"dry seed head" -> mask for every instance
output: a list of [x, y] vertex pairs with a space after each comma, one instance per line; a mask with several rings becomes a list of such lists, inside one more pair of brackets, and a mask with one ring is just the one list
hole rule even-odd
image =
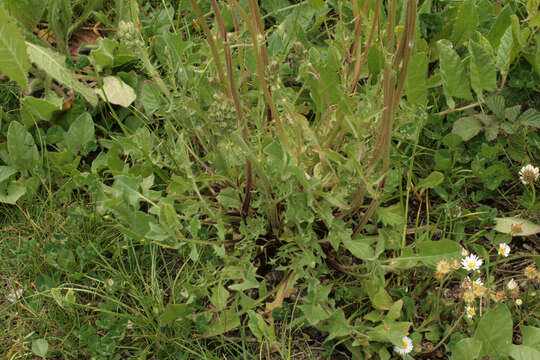
[[474, 292], [472, 290], [468, 290], [463, 293], [463, 298], [466, 303], [469, 304], [473, 303], [476, 297]]
[[508, 289], [511, 290], [519, 289], [519, 287], [516, 281], [512, 278], [507, 284]]
[[533, 266], [529, 266], [525, 268], [523, 272], [527, 279], [532, 280], [538, 277], [538, 270]]
[[477, 286], [473, 286], [473, 291], [475, 295], [479, 297], [484, 297], [482, 296], [486, 295], [488, 289], [485, 286], [481, 285], [475, 285]]
[[461, 268], [461, 264], [460, 264], [459, 260], [458, 260], [454, 258], [450, 261], [450, 265], [453, 270], [459, 270]]
[[436, 271], [438, 274], [445, 275], [451, 272], [452, 268], [451, 270], [450, 264], [447, 259], [442, 259], [438, 261], [436, 265]]
[[503, 302], [506, 298], [506, 293], [503, 291], [498, 291], [491, 294], [491, 296], [492, 300], [496, 302]]

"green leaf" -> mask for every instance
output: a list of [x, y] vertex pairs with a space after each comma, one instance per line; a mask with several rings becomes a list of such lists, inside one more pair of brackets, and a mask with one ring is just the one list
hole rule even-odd
[[403, 217], [402, 211], [401, 204], [397, 203], [387, 207], [378, 207], [375, 211], [379, 219], [384, 225], [395, 226], [399, 226], [403, 224], [405, 220], [404, 215]]
[[509, 348], [512, 341], [512, 328], [513, 324], [510, 312], [505, 304], [499, 304], [499, 306], [494, 309], [488, 310], [480, 320], [474, 334], [474, 338], [482, 342], [481, 352], [480, 356], [488, 355], [497, 359], [508, 354]]
[[329, 333], [326, 341], [339, 337], [349, 336], [351, 332], [351, 328], [344, 314], [343, 310], [338, 309], [327, 319], [323, 325], [319, 325], [318, 328]]
[[79, 82], [72, 72], [65, 67], [65, 56], [59, 54], [49, 49], [27, 42], [26, 41], [28, 55], [31, 61], [53, 78], [61, 83], [65, 86], [72, 89], [83, 97], [93, 106], [97, 105], [98, 98], [91, 89]]
[[26, 189], [25, 185], [8, 182], [3, 182], [5, 183], [0, 183], [0, 202], [14, 205], [18, 199], [26, 193]]
[[367, 292], [372, 304], [375, 309], [382, 310], [389, 310], [394, 302], [390, 296], [386, 291], [379, 283], [372, 279], [363, 282], [365, 288]]
[[36, 124], [40, 121], [50, 121], [54, 113], [58, 111], [62, 110], [62, 102], [60, 98], [57, 98], [61, 101], [51, 101], [47, 99], [43, 99], [37, 98], [30, 96], [25, 96], [21, 103], [21, 117], [26, 127], [29, 128]]
[[490, 42], [493, 48], [498, 48], [500, 40], [506, 30], [511, 24], [511, 20], [512, 10], [508, 4], [499, 14], [496, 19], [489, 32], [487, 38]]
[[434, 267], [437, 262], [442, 259], [446, 259], [449, 260], [453, 258], [459, 258], [461, 250], [460, 245], [456, 242], [449, 240], [441, 240], [439, 241], [426, 241], [417, 243], [416, 247], [419, 251], [417, 259], [423, 263], [428, 266]]
[[427, 103], [427, 83], [428, 65], [429, 61], [425, 52], [420, 52], [412, 55], [409, 65], [409, 69], [407, 73], [406, 90], [407, 99], [410, 103], [425, 106]]
[[0, 166], [0, 183], [1, 183], [6, 180], [11, 176], [17, 172], [17, 170], [12, 168], [8, 166]]
[[193, 313], [193, 309], [188, 306], [190, 305], [184, 304], [168, 304], [159, 319], [160, 325], [165, 326], [169, 324], [178, 319], [184, 318], [192, 313]]
[[375, 260], [375, 253], [371, 245], [361, 241], [361, 238], [351, 239], [349, 235], [349, 237], [343, 239], [343, 243], [344, 247], [352, 253], [356, 257], [363, 260]]
[[527, 326], [523, 325], [520, 327], [522, 338], [522, 344], [528, 346], [539, 349], [540, 351], [540, 328], [531, 326]]
[[507, 74], [510, 66], [511, 60], [512, 51], [514, 44], [512, 32], [512, 27], [508, 26], [501, 39], [496, 51], [496, 66], [498, 67], [502, 74]]
[[48, 23], [54, 34], [57, 46], [61, 51], [67, 50], [67, 44], [69, 28], [72, 22], [72, 15], [71, 0], [49, 0], [50, 2], [48, 9]]
[[94, 123], [89, 113], [83, 113], [72, 123], [67, 133], [66, 132], [65, 143], [66, 147], [73, 153], [77, 154], [79, 151], [83, 155], [88, 154], [96, 144]]
[[444, 180], [444, 176], [441, 172], [435, 171], [433, 171], [427, 178], [421, 179], [418, 183], [418, 188], [423, 190], [424, 189], [431, 189], [441, 184]]
[[540, 128], [540, 112], [532, 108], [530, 108], [521, 114], [518, 120], [521, 125], [527, 126], [531, 126], [536, 128]]
[[229, 292], [220, 284], [219, 284], [212, 289], [212, 296], [211, 294], [210, 300], [213, 306], [219, 311], [223, 310], [226, 306], [227, 304], [227, 300], [229, 296]]
[[32, 170], [37, 166], [39, 159], [39, 155], [37, 147], [32, 136], [23, 125], [16, 121], [12, 121], [9, 126], [7, 136], [7, 146], [9, 155], [14, 166], [19, 170]]
[[515, 360], [536, 360], [540, 359], [540, 351], [531, 347], [529, 347], [525, 345], [516, 345], [512, 344], [511, 346], [510, 344], [510, 351], [509, 353], [511, 357]]
[[457, 15], [456, 21], [453, 28], [451, 38], [450, 38], [457, 48], [467, 40], [469, 39], [476, 29], [479, 22], [479, 18], [474, 0], [465, 0], [460, 6]]
[[114, 51], [118, 45], [116, 41], [108, 38], [100, 38], [98, 41], [98, 48], [90, 52], [98, 71], [100, 71], [107, 67], [113, 66], [114, 62]]
[[478, 42], [469, 42], [469, 51], [471, 55], [470, 71], [471, 83], [472, 88], [477, 94], [479, 98], [482, 98], [482, 90], [493, 91], [497, 88], [497, 71], [493, 59], [493, 50], [489, 42], [479, 34], [478, 35], [482, 41]]
[[390, 321], [384, 320], [382, 324], [375, 327], [367, 331], [367, 335], [374, 341], [385, 342], [389, 342], [395, 345], [402, 346], [402, 338], [407, 335], [408, 330], [411, 324], [410, 322], [400, 322]]
[[487, 98], [487, 102], [486, 102], [489, 109], [500, 119], [504, 119], [505, 113], [505, 98], [499, 95], [495, 95]]
[[447, 97], [455, 97], [462, 98], [467, 100], [472, 98], [469, 87], [469, 82], [465, 71], [465, 67], [456, 51], [452, 48], [452, 44], [445, 40], [439, 40], [437, 44], [440, 53], [439, 57], [440, 59], [440, 69], [444, 92]]
[[0, 5], [0, 71], [16, 82], [26, 91], [27, 89], [27, 75], [29, 67], [28, 58], [26, 51], [26, 47], [24, 39], [16, 25], [14, 20]]
[[135, 90], [118, 78], [113, 76], [108, 76], [103, 79], [103, 89], [96, 89], [97, 94], [101, 96], [104, 100], [116, 105], [119, 105], [123, 107], [128, 107], [136, 98]]
[[458, 135], [465, 141], [469, 140], [475, 136], [481, 131], [483, 127], [481, 123], [475, 118], [471, 116], [467, 116], [459, 119], [454, 122], [453, 125], [452, 133]]
[[49, 345], [46, 339], [37, 339], [32, 342], [32, 352], [37, 356], [42, 357], [40, 358], [45, 358], [49, 348]]
[[494, 230], [503, 233], [507, 234], [511, 234], [514, 236], [530, 236], [535, 234], [540, 233], [540, 226], [527, 220], [521, 218], [515, 217], [505, 217], [503, 218], [494, 218], [495, 224]]
[[210, 337], [216, 336], [224, 333], [240, 326], [240, 318], [237, 309], [231, 309], [222, 312], [217, 315], [216, 319], [213, 319], [211, 324], [204, 330], [203, 335]]
[[474, 338], [466, 338], [457, 342], [453, 348], [452, 353], [450, 360], [477, 360], [482, 346], [482, 341], [478, 340]]
[[334, 249], [337, 251], [341, 243], [351, 239], [352, 231], [340, 218], [332, 223], [330, 230], [328, 234], [328, 240]]
[[44, 12], [48, 5], [48, 0], [3, 0], [4, 5], [9, 14], [17, 19], [23, 25], [29, 30], [32, 31], [43, 16]]
[[[537, 34], [536, 37], [536, 42], [537, 46], [536, 47], [536, 51], [534, 61], [534, 67], [538, 75], [539, 74], [540, 75], [540, 34]], [[540, 13], [539, 16], [540, 18]]]
[[163, 100], [161, 91], [152, 83], [145, 83], [142, 89], [141, 95], [141, 99], [144, 110], [147, 115], [151, 115], [164, 104], [164, 100]]

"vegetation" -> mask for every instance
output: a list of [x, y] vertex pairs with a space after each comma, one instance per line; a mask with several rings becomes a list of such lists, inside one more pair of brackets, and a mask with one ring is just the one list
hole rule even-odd
[[538, 169], [540, 165], [540, 0], [409, 0], [405, 1], [175, 0], [0, 0], [0, 325], [0, 357], [8, 359], [375, 359], [540, 359], [540, 209]]

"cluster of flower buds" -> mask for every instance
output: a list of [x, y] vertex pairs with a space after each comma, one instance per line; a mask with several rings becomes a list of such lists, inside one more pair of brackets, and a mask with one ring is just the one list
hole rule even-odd
[[221, 93], [215, 93], [213, 97], [214, 97], [214, 101], [210, 105], [208, 112], [209, 119], [211, 120], [212, 124], [216, 125], [222, 129], [235, 129], [236, 111], [233, 102]]
[[131, 22], [120, 21], [117, 32], [117, 36], [120, 42], [121, 43], [132, 49], [142, 48], [144, 45], [139, 29], [135, 23]]

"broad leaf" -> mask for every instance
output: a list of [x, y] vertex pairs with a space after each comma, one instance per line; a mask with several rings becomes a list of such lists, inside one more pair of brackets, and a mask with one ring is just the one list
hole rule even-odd
[[31, 96], [27, 96], [22, 100], [21, 107], [21, 117], [26, 127], [29, 128], [36, 124], [40, 121], [50, 121], [54, 113], [58, 111], [62, 110], [62, 101], [58, 98], [61, 101], [51, 101], [47, 99], [43, 99], [37, 98]]
[[35, 63], [39, 68], [43, 70], [49, 75], [67, 87], [72, 89], [83, 97], [93, 106], [97, 105], [97, 97], [92, 90], [81, 83], [70, 70], [65, 67], [65, 56], [59, 54], [49, 49], [27, 42], [26, 41], [28, 55], [31, 61]]
[[411, 104], [426, 105], [427, 103], [427, 86], [428, 62], [427, 54], [424, 52], [420, 52], [412, 55], [409, 65], [409, 69], [407, 73], [406, 92], [407, 99]]
[[0, 183], [0, 203], [15, 204], [18, 199], [26, 193], [26, 187], [23, 185], [9, 182]]
[[511, 61], [512, 51], [514, 44], [513, 36], [512, 31], [512, 27], [508, 25], [508, 27], [501, 38], [499, 45], [496, 51], [496, 64], [502, 74], [507, 74], [508, 72]]
[[344, 247], [352, 253], [356, 257], [363, 260], [375, 260], [375, 253], [373, 249], [370, 244], [363, 242], [361, 238], [350, 239], [350, 235], [348, 238], [343, 239], [343, 243]]
[[26, 47], [24, 39], [15, 24], [15, 20], [0, 6], [0, 71], [15, 81], [26, 91], [27, 89], [27, 75], [29, 67], [28, 58], [26, 51]]
[[103, 89], [96, 89], [96, 91], [104, 100], [108, 101], [113, 104], [119, 105], [124, 107], [128, 107], [136, 98], [135, 90], [118, 78], [113, 76], [108, 76], [103, 79]]
[[493, 48], [498, 48], [500, 40], [506, 30], [511, 24], [511, 20], [512, 10], [508, 4], [498, 15], [487, 36], [487, 38], [490, 42]]
[[72, 123], [65, 137], [65, 145], [72, 153], [76, 153], [80, 152], [85, 155], [92, 150], [96, 143], [94, 125], [91, 116], [87, 113], [83, 113]]
[[14, 17], [30, 31], [34, 29], [37, 24], [41, 19], [48, 4], [48, 0], [3, 0], [3, 3], [10, 15]]
[[438, 261], [442, 259], [446, 259], [459, 258], [461, 249], [459, 243], [449, 240], [441, 240], [439, 241], [426, 241], [418, 243], [416, 247], [418, 250], [418, 260], [428, 266], [434, 266]]
[[495, 224], [494, 230], [502, 233], [509, 234], [516, 236], [528, 236], [540, 233], [540, 226], [527, 220], [521, 218], [515, 217], [505, 217], [503, 218], [494, 218]]
[[478, 340], [474, 338], [465, 338], [456, 343], [452, 351], [452, 355], [449, 360], [477, 360], [482, 346], [482, 341]]
[[540, 328], [531, 326], [526, 326], [524, 325], [520, 327], [522, 338], [522, 344], [528, 346], [536, 348], [540, 351]]
[[467, 116], [459, 119], [454, 122], [453, 125], [452, 133], [459, 135], [464, 141], [468, 141], [475, 136], [481, 131], [483, 127], [481, 123], [475, 118], [471, 116]]
[[465, 71], [465, 67], [456, 51], [452, 48], [452, 44], [445, 40], [439, 40], [437, 44], [440, 54], [440, 69], [444, 92], [447, 97], [456, 97], [466, 99], [472, 99], [469, 87], [469, 82]]
[[479, 18], [474, 0], [465, 0], [460, 6], [457, 14], [457, 18], [452, 31], [451, 40], [457, 47], [464, 43], [473, 34], [477, 27], [479, 22]]
[[37, 339], [32, 342], [32, 352], [37, 356], [44, 358], [46, 357], [49, 347], [49, 345], [46, 339]]
[[444, 176], [441, 172], [435, 171], [433, 171], [427, 178], [421, 179], [418, 183], [418, 188], [423, 190], [424, 189], [431, 189], [441, 184], [444, 180]]
[[161, 326], [165, 326], [178, 319], [181, 319], [193, 313], [193, 309], [188, 306], [190, 305], [184, 304], [168, 304], [165, 309], [162, 315], [160, 316], [159, 321]]
[[479, 97], [482, 98], [482, 91], [485, 90], [490, 92], [495, 90], [497, 87], [497, 71], [493, 59], [493, 50], [488, 41], [479, 34], [477, 35], [482, 38], [480, 42], [469, 42], [469, 52], [471, 53], [470, 74], [472, 87]]
[[343, 310], [338, 309], [327, 319], [323, 325], [319, 325], [318, 328], [329, 333], [326, 340], [330, 340], [339, 337], [349, 336], [351, 332], [351, 328], [344, 314]]
[[512, 341], [512, 328], [513, 324], [510, 312], [505, 304], [500, 304], [494, 309], [488, 310], [480, 320], [474, 335], [474, 338], [482, 342], [481, 356], [487, 355], [496, 359], [498, 359], [509, 353], [509, 347]]
[[114, 61], [114, 51], [117, 46], [117, 42], [111, 39], [105, 38], [101, 38], [98, 42], [98, 48], [90, 52], [90, 53], [94, 60], [97, 67], [98, 71], [100, 71], [105, 68], [113, 65]]
[[515, 360], [536, 360], [540, 359], [540, 351], [531, 347], [529, 347], [525, 345], [516, 345], [512, 344], [510, 347], [510, 351], [509, 353], [511, 357]]
[[12, 121], [9, 126], [7, 136], [8, 145], [7, 145], [12, 164], [19, 170], [33, 170], [36, 166], [39, 160], [39, 155], [37, 147], [32, 136], [23, 125], [16, 121]]

